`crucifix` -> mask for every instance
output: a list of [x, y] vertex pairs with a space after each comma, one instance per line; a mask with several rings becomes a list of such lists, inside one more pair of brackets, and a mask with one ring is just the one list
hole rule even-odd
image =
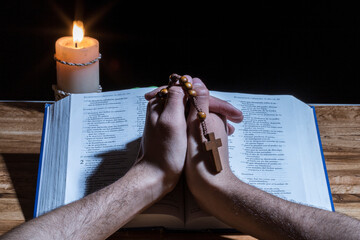
[[222, 146], [222, 143], [220, 137], [219, 139], [215, 139], [215, 136], [213, 132], [211, 132], [207, 134], [206, 137], [208, 140], [207, 142], [204, 142], [205, 147], [206, 151], [211, 151], [215, 165], [216, 171], [217, 173], [221, 171], [222, 169], [222, 167], [219, 153], [218, 148]]

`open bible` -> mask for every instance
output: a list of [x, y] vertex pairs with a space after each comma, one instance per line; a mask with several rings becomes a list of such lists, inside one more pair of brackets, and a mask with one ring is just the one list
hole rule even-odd
[[[36, 217], [65, 204], [75, 201], [117, 180], [130, 169], [137, 156], [145, 122], [147, 102], [143, 95], [154, 88], [138, 88], [134, 89], [99, 93], [74, 94], [51, 105], [47, 105], [45, 109], [42, 140], [34, 215]], [[238, 178], [245, 182], [279, 197], [291, 201], [333, 211], [333, 206], [321, 144], [314, 109], [294, 97], [286, 95], [266, 95], [220, 92], [212, 91], [211, 95], [226, 100], [243, 112], [244, 118], [242, 123], [234, 124], [236, 131], [229, 139], [229, 158], [231, 169]], [[176, 188], [161, 200], [128, 223], [125, 227], [164, 227], [176, 229], [202, 229], [229, 228], [225, 224], [202, 211], [187, 188], [185, 181], [180, 181]]]

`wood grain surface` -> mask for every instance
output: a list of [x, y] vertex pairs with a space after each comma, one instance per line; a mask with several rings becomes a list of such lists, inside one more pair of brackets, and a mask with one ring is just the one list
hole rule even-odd
[[320, 106], [316, 108], [316, 112], [319, 128], [328, 174], [335, 210], [353, 217], [360, 219], [360, 106]]
[[[33, 213], [37, 175], [38, 162], [40, 150], [44, 103], [38, 103], [0, 102], [0, 235], [27, 220], [31, 220]], [[336, 211], [360, 219], [360, 106], [317, 106], [316, 111], [320, 134], [333, 198]], [[188, 233], [177, 233], [167, 232], [162, 229], [143, 232], [119, 231], [109, 238], [112, 239], [162, 239], [197, 239], [201, 238], [210, 239], [254, 239], [248, 236], [239, 234]]]

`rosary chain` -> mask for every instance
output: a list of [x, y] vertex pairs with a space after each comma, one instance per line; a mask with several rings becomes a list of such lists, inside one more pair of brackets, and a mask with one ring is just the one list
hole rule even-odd
[[[209, 142], [208, 135], [207, 126], [205, 122], [205, 120], [201, 121], [200, 120], [200, 124], [201, 126], [203, 131], [203, 135]], [[195, 95], [195, 97], [190, 96], [191, 102], [192, 102], [195, 109], [196, 109], [197, 113], [202, 112], [204, 112], [198, 107], [197, 103], [197, 99]]]

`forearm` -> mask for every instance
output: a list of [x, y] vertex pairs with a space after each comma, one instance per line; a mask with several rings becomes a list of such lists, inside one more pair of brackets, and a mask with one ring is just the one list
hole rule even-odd
[[90, 239], [104, 239], [110, 235], [134, 217], [138, 213], [145, 209], [162, 196], [168, 191], [162, 183], [163, 176], [156, 170], [142, 164], [137, 164], [121, 179], [105, 188], [82, 199], [60, 208], [33, 220], [15, 229], [3, 237], [6, 239]]
[[[360, 222], [347, 216], [298, 204], [283, 200], [242, 182], [233, 176], [226, 180], [227, 184], [223, 185], [221, 181], [215, 183], [208, 188], [201, 188], [204, 190], [196, 196], [202, 206], [212, 214], [231, 226], [261, 239], [357, 239], [360, 235]], [[215, 200], [213, 196], [217, 196]]]

